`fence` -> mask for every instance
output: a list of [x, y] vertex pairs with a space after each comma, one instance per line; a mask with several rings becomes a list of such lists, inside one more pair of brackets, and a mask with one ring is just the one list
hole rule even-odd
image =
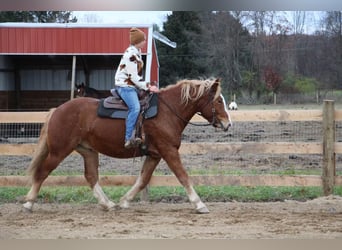
[[[227, 186], [231, 185], [238, 186], [322, 186], [323, 190], [326, 195], [331, 194], [334, 186], [342, 186], [342, 176], [336, 175], [336, 154], [342, 154], [342, 143], [335, 140], [336, 121], [342, 121], [342, 110], [335, 110], [333, 101], [324, 101], [322, 110], [242, 110], [230, 112], [232, 119], [235, 123], [242, 122], [266, 122], [275, 121], [280, 122], [291, 121], [289, 122], [298, 121], [320, 122], [322, 125], [322, 141], [310, 142], [240, 142], [210, 142], [182, 143], [180, 150], [181, 155], [185, 155], [194, 154], [198, 155], [215, 153], [217, 155], [223, 155], [228, 152], [231, 154], [250, 154], [254, 155], [263, 154], [294, 154], [298, 155], [317, 154], [322, 155], [322, 172], [321, 176], [315, 175], [275, 175], [277, 174], [266, 175], [190, 175], [194, 185], [223, 186]], [[47, 113], [45, 112], [0, 112], [0, 123], [5, 124], [16, 123], [23, 123], [27, 124], [43, 122]], [[0, 155], [5, 156], [31, 156], [34, 151], [35, 143], [13, 144], [0, 144]], [[88, 185], [82, 175], [63, 176], [52, 176], [50, 175], [43, 185], [75, 186]], [[122, 185], [127, 186], [133, 185], [136, 179], [136, 175], [102, 175], [100, 178], [100, 184], [104, 186]], [[5, 175], [0, 177], [0, 186], [29, 186], [29, 180], [27, 176], [11, 176]], [[180, 185], [177, 179], [172, 175], [154, 175], [150, 182], [150, 186], [176, 186]], [[197, 122], [203, 122], [201, 117], [195, 116], [192, 121]]]

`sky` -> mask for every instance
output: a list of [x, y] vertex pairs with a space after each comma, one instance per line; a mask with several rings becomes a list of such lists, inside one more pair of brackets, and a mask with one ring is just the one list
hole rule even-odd
[[111, 24], [156, 24], [162, 29], [163, 22], [165, 22], [167, 18], [167, 15], [171, 14], [171, 11], [73, 11], [73, 15], [77, 17], [79, 23], [88, 23]]
[[[79, 23], [112, 24], [130, 24], [134, 25], [143, 24], [157, 24], [162, 31], [163, 29], [163, 23], [167, 20], [167, 16], [173, 13], [170, 11], [73, 11], [73, 15], [77, 17]], [[306, 23], [304, 32], [309, 34], [317, 30], [319, 23], [319, 15], [323, 12], [317, 11], [306, 11]], [[292, 17], [291, 11], [281, 11], [288, 14], [288, 20], [291, 22], [293, 18]]]

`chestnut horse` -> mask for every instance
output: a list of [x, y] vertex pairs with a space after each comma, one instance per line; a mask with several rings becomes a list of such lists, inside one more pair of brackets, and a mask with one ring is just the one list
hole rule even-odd
[[[31, 211], [43, 182], [48, 176], [59, 164], [65, 158], [74, 150], [83, 156], [85, 170], [84, 175], [100, 205], [105, 209], [113, 208], [115, 204], [107, 198], [99, 184], [98, 178], [99, 153], [118, 158], [130, 158], [143, 155], [138, 148], [124, 149], [125, 123], [124, 119], [101, 118], [97, 116], [97, 109], [100, 101], [93, 98], [83, 97], [71, 100], [50, 111], [42, 130], [35, 154], [29, 166], [29, 172], [32, 177], [32, 186], [26, 197], [25, 208]], [[206, 80], [183, 80], [160, 90], [158, 94], [158, 114], [153, 118], [146, 119], [143, 123], [143, 128], [147, 150], [147, 154], [140, 173], [135, 183], [131, 188], [120, 200], [119, 206], [123, 208], [129, 207], [129, 202], [148, 184], [153, 173], [160, 160], [164, 159], [186, 191], [190, 201], [198, 213], [208, 213], [209, 211], [194, 189], [182, 164], [178, 150], [181, 144], [181, 138], [182, 132], [193, 116], [197, 113], [203, 117], [212, 125], [227, 131], [231, 124], [230, 118], [218, 79], [210, 79]]]

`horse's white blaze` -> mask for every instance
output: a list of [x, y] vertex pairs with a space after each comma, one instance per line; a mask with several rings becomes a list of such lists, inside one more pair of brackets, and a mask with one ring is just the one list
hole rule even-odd
[[228, 117], [228, 124], [226, 124], [228, 125], [224, 124], [225, 128], [227, 126], [227, 127], [232, 126], [232, 122], [231, 119], [226, 103], [224, 96], [221, 94], [220, 95], [223, 101], [225, 109], [225, 111]]

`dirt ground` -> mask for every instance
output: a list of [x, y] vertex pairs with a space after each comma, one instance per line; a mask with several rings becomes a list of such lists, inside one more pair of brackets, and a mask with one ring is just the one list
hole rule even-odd
[[[211, 213], [203, 215], [197, 214], [189, 202], [167, 203], [149, 203], [133, 202], [129, 209], [123, 210], [102, 211], [97, 204], [55, 204], [39, 203], [35, 205], [33, 213], [24, 212], [20, 203], [0, 204], [0, 239], [85, 239], [89, 238], [134, 239], [271, 239], [312, 239], [316, 238], [333, 239], [342, 239], [342, 197], [331, 196], [320, 198], [305, 202], [293, 201], [258, 203], [242, 202], [228, 202], [206, 203]], [[212, 171], [216, 174], [227, 170], [251, 173], [265, 174], [274, 171], [290, 171], [296, 172], [315, 170], [319, 173], [322, 167], [322, 159], [320, 155], [250, 155], [217, 154], [213, 152], [209, 155], [183, 155], [182, 159], [185, 167], [191, 173], [198, 171]], [[268, 124], [250, 123], [236, 124], [228, 133], [217, 131], [213, 128], [188, 126], [183, 134], [183, 142], [246, 142], [297, 141], [314, 142], [321, 141], [321, 124], [308, 123], [284, 123]], [[139, 158], [133, 160], [111, 159], [100, 157], [100, 173], [130, 174], [134, 175], [138, 174], [143, 160]], [[0, 156], [0, 175], [15, 175], [24, 173], [31, 157], [9, 157]], [[69, 157], [58, 167], [59, 171], [72, 174], [83, 172], [82, 160], [76, 154]], [[170, 174], [165, 162], [161, 162], [156, 171], [160, 174]], [[342, 171], [342, 155], [337, 155], [337, 171]], [[338, 123], [337, 142], [342, 140], [342, 124]], [[0, 143], [13, 143], [10, 138], [4, 140]], [[26, 143], [20, 141], [16, 143]]]
[[153, 203], [133, 202], [131, 207], [127, 209], [116, 209], [109, 211], [102, 211], [98, 205], [82, 204], [78, 205], [64, 204], [36, 204], [32, 213], [23, 211], [21, 204], [0, 204], [0, 239], [318, 239], [342, 239], [342, 198], [335, 196], [327, 196], [304, 202], [293, 201], [258, 203], [242, 203], [238, 202], [218, 203], [207, 203], [210, 214], [196, 214], [190, 203]]

